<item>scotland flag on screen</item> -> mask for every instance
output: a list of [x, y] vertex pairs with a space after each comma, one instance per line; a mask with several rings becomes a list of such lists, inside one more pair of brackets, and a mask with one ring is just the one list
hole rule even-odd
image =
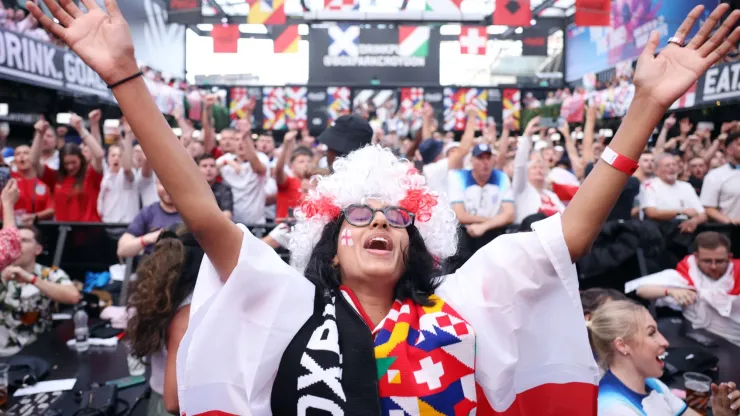
[[328, 32], [330, 39], [330, 44], [328, 50], [328, 56], [359, 56], [359, 43], [360, 27], [356, 25], [338, 24], [329, 28]]

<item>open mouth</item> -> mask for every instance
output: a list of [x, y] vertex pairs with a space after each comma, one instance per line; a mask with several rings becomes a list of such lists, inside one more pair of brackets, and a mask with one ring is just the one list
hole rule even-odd
[[662, 368], [663, 365], [664, 367], [664, 361], [668, 354], [666, 353], [668, 352], [664, 352], [656, 357], [656, 361], [658, 361]]
[[376, 252], [389, 252], [393, 249], [393, 244], [389, 238], [382, 236], [375, 236], [368, 239], [365, 243], [363, 247], [368, 250]]

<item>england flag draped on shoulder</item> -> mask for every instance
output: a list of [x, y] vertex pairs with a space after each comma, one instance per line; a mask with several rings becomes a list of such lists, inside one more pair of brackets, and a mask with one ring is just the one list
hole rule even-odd
[[684, 316], [690, 321], [695, 328], [703, 328], [740, 346], [740, 260], [736, 259], [732, 260], [724, 275], [716, 280], [711, 279], [700, 270], [694, 255], [688, 255], [677, 265], [676, 269], [669, 269], [628, 282], [625, 286], [625, 292], [630, 293], [646, 285], [695, 290], [698, 296], [697, 301], [693, 304], [681, 308], [673, 298], [667, 296], [658, 300], [658, 306], [666, 306], [683, 311]]

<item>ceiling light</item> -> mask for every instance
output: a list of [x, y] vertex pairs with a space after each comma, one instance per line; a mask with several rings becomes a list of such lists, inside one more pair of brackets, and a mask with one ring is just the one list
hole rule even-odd
[[200, 31], [212, 31], [213, 27], [213, 25], [211, 24], [198, 24], [197, 27]]
[[521, 34], [523, 33], [523, 29], [522, 27], [518, 27], [515, 29], [515, 33], [517, 34]]
[[497, 25], [492, 25], [487, 27], [487, 33], [491, 35], [497, 35], [505, 33], [507, 29], [507, 26]]
[[536, 25], [537, 21], [534, 19], [533, 18], [530, 22], [530, 23], [532, 26]]
[[448, 24], [446, 25], [442, 25], [440, 28], [440, 34], [443, 35], [460, 35], [461, 31], [461, 26], [456, 24]]
[[298, 31], [299, 35], [305, 36], [308, 35], [309, 31], [309, 26], [306, 24], [299, 24], [298, 27]]
[[259, 24], [240, 24], [239, 27], [240, 32], [247, 34], [267, 34], [268, 31], [265, 25]]

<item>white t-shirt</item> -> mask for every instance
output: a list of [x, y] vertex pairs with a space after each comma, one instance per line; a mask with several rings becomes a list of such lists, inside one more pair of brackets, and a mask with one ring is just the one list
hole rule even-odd
[[41, 159], [41, 163], [46, 166], [53, 170], [59, 170], [60, 162], [60, 155], [58, 150], [55, 150], [51, 157], [45, 159], [42, 153]]
[[429, 189], [438, 193], [439, 194], [445, 194], [448, 190], [448, 177], [449, 165], [447, 157], [440, 160], [426, 165], [424, 165], [422, 170], [425, 177], [427, 185]]
[[117, 173], [107, 171], [103, 178], [98, 199], [98, 211], [103, 222], [108, 223], [130, 223], [134, 218], [140, 209], [139, 202], [139, 193], [136, 184], [136, 177], [135, 172], [130, 181], [125, 175], [123, 169], [119, 169]]
[[[223, 166], [220, 170], [221, 175], [225, 184], [231, 187], [234, 200], [234, 221], [238, 223], [251, 224], [260, 224], [265, 222], [265, 203], [266, 199], [265, 190], [265, 183], [267, 178], [267, 174], [259, 175], [254, 172], [249, 162], [243, 162], [241, 165], [241, 170], [238, 174], [233, 167], [227, 164]], [[264, 154], [258, 151], [257, 155], [261, 163], [264, 165], [265, 169], [269, 171], [269, 158]]]
[[144, 177], [140, 169], [135, 171], [136, 175], [136, 182], [142, 206], [145, 207], [160, 202], [160, 199], [157, 191], [156, 180], [156, 175], [153, 171], [149, 178]]
[[732, 219], [740, 219], [740, 167], [733, 167], [729, 163], [712, 170], [705, 176], [702, 187], [700, 199], [702, 204], [707, 207], [719, 208], [720, 212]]
[[510, 181], [507, 175], [501, 171], [496, 169], [493, 170], [487, 182], [484, 186], [480, 186], [473, 177], [472, 170], [464, 170], [453, 170], [449, 172], [448, 181], [449, 188], [448, 195], [449, 199], [452, 204], [459, 203], [463, 203], [466, 211], [468, 214], [486, 217], [493, 217], [499, 213], [503, 202], [513, 203]]
[[687, 182], [677, 180], [674, 184], [670, 185], [666, 183], [659, 178], [655, 177], [643, 183], [641, 189], [641, 209], [652, 207], [661, 210], [682, 210], [692, 208], [701, 214], [705, 211], [693, 187]]

